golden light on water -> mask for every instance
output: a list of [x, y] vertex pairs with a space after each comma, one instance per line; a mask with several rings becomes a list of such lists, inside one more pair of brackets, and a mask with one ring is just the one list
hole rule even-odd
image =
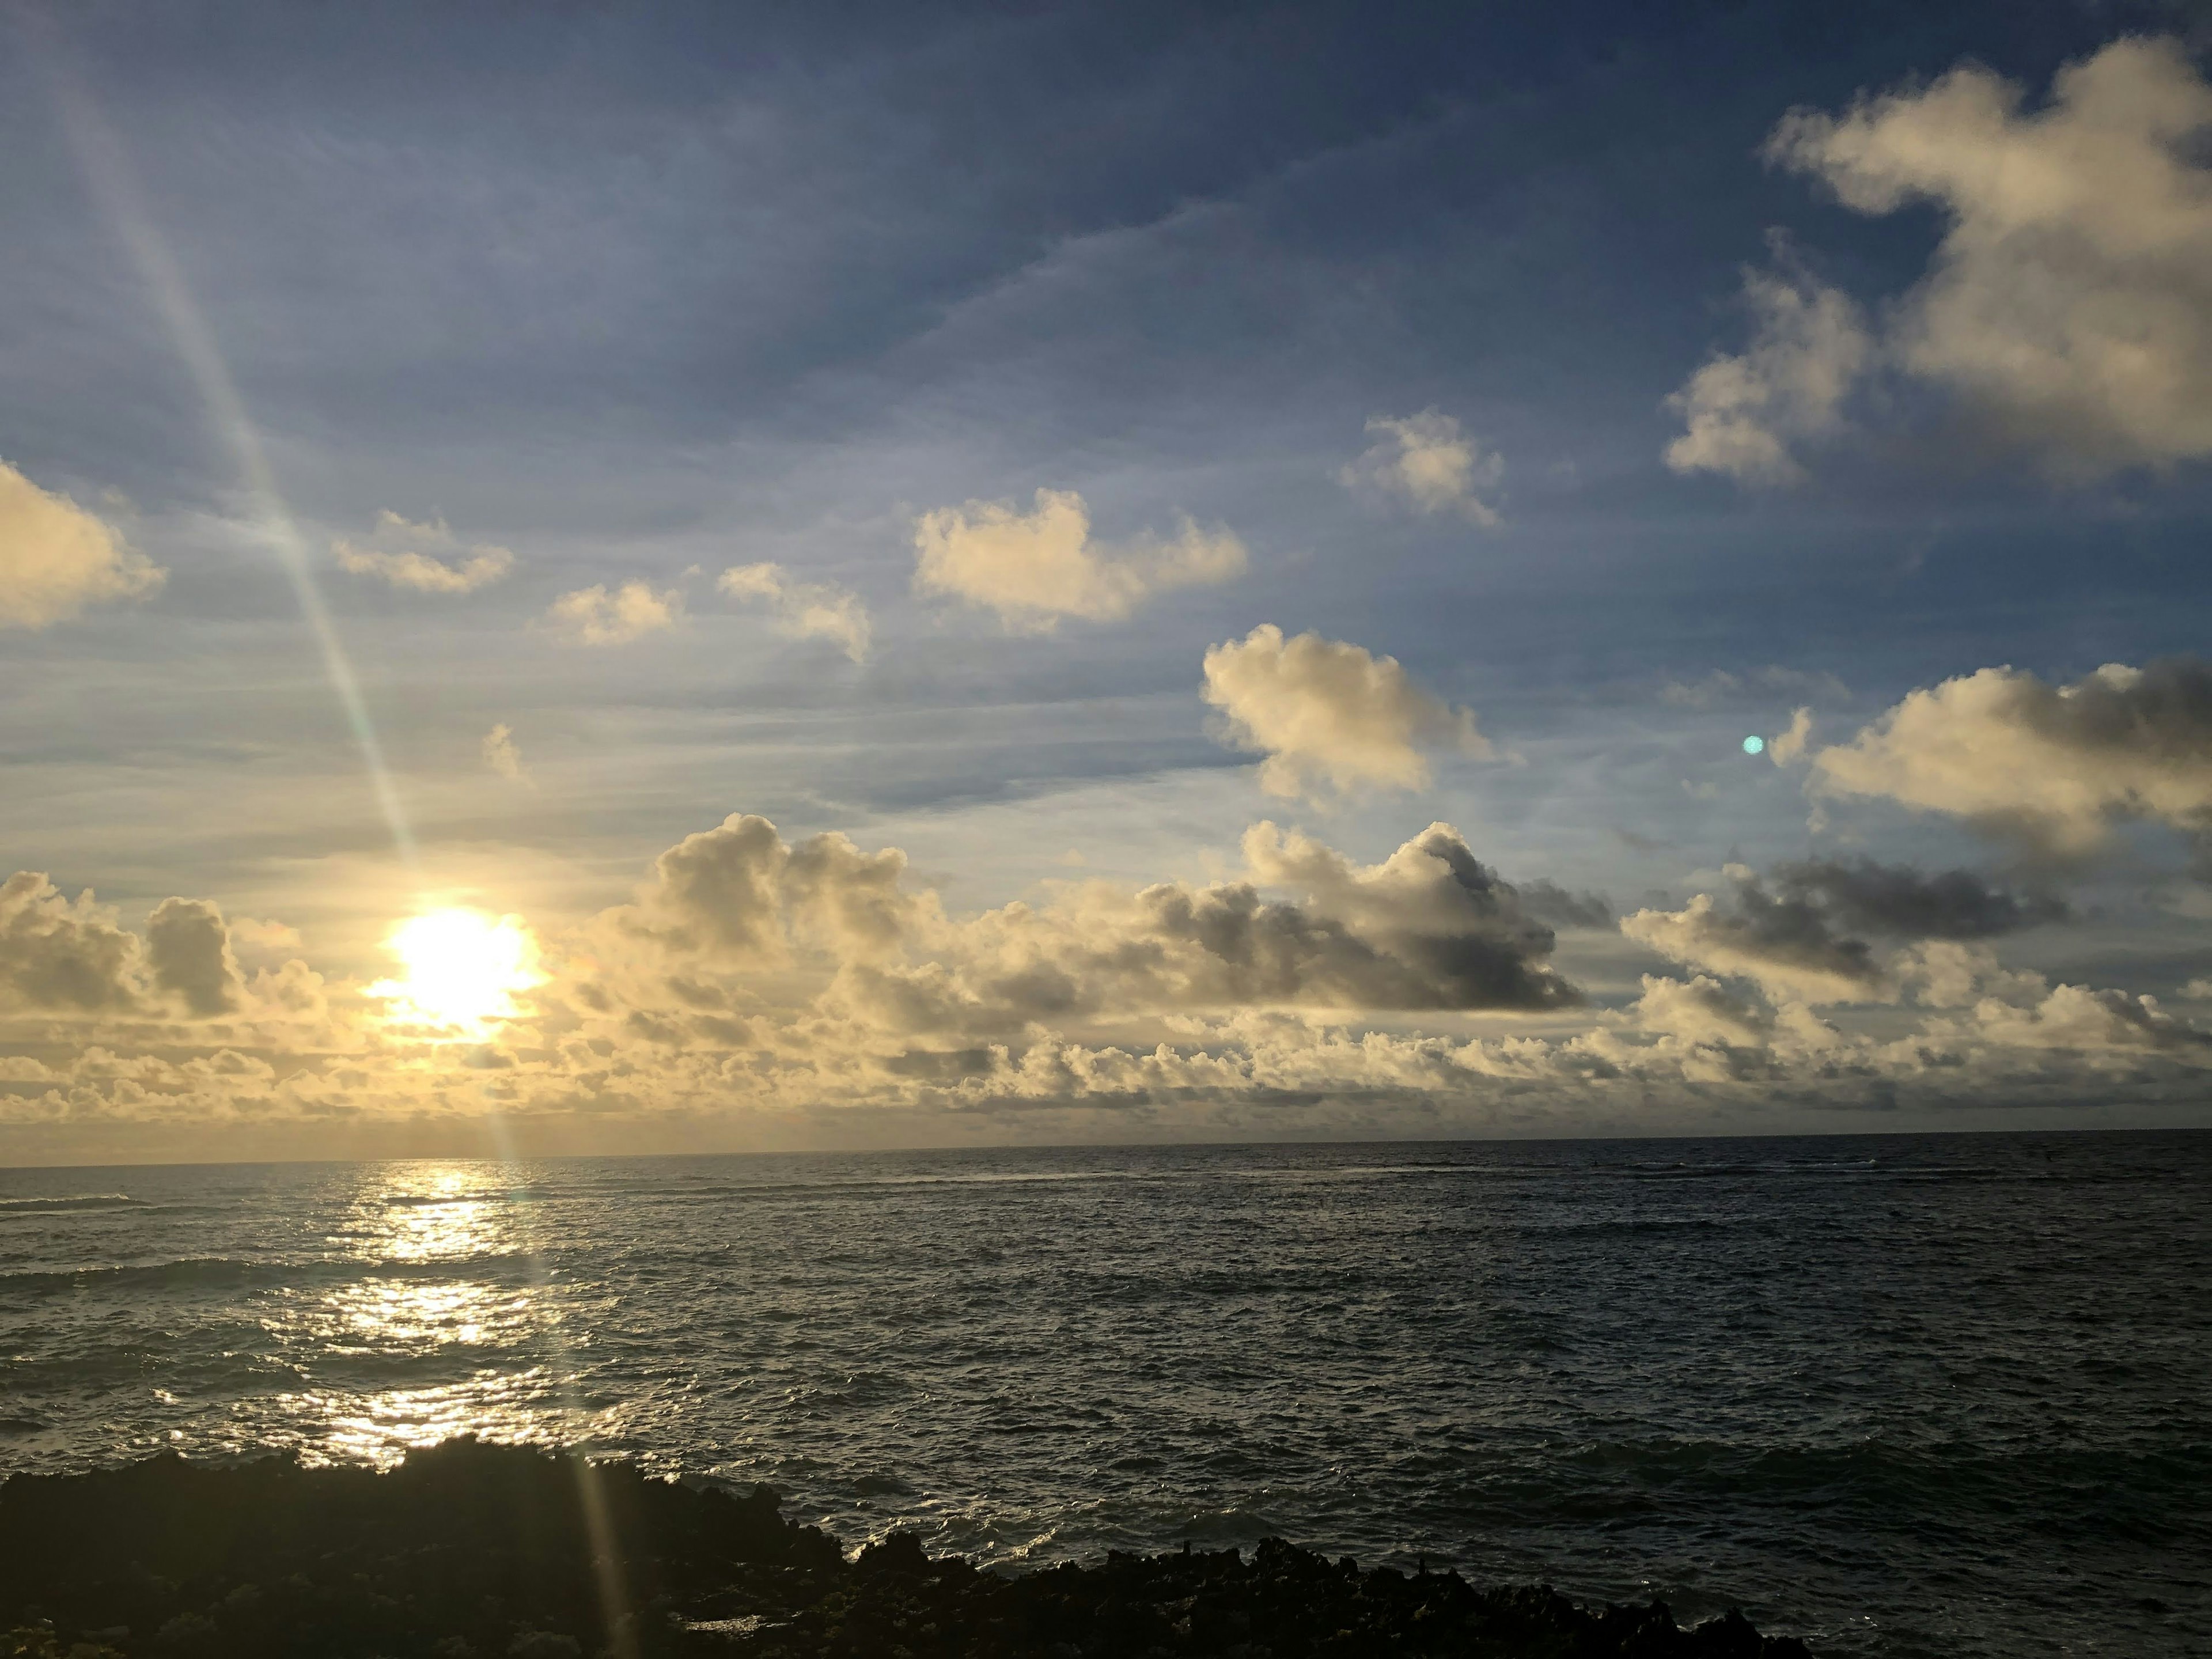
[[387, 936], [385, 947], [402, 963], [403, 976], [371, 985], [368, 994], [387, 1000], [387, 1016], [397, 1020], [436, 1027], [469, 1036], [483, 1036], [490, 1023], [520, 1017], [517, 996], [544, 981], [535, 939], [520, 918], [459, 907], [431, 910], [400, 922]]

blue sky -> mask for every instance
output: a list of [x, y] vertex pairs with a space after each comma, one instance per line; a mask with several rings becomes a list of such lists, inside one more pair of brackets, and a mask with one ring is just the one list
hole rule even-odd
[[[0, 556], [4, 866], [46, 877], [0, 908], [0, 1158], [467, 1149], [498, 1134], [552, 1149], [1331, 1133], [1671, 1132], [1920, 1123], [2196, 1121], [2212, 984], [2201, 866], [2212, 755], [2200, 681], [2212, 343], [2201, 75], [2212, 40], [2186, 7], [92, 7], [22, 21], [5, 64], [0, 453], [22, 510]], [[744, 878], [775, 916], [748, 957], [718, 951], [661, 854], [748, 813], [797, 849], [827, 834], [905, 854], [896, 934], [862, 945], [778, 853]], [[507, 1000], [448, 1023], [376, 994], [404, 918], [443, 906], [519, 918], [539, 964]], [[1819, 870], [1877, 868], [2049, 903], [1946, 949], [1978, 951], [1966, 988], [1938, 993], [1903, 912], [1881, 924]], [[1257, 978], [1145, 908], [1163, 883], [1199, 896], [1243, 885], [1304, 943]], [[419, 855], [401, 857], [277, 546], [277, 509], [331, 616]], [[1572, 1007], [1506, 1006], [1419, 965], [1501, 942], [1575, 989]], [[258, 497], [177, 325], [179, 301], [204, 323], [276, 487]], [[1267, 819], [1370, 874], [1334, 895], [1308, 861], [1254, 860], [1244, 833]], [[1439, 822], [1509, 888], [1455, 922], [1468, 879], [1408, 846]], [[166, 959], [146, 917], [174, 897], [204, 923], [191, 970]], [[885, 1012], [884, 977], [959, 986], [959, 1015]], [[1104, 937], [1171, 963], [1138, 989], [1075, 945]], [[1883, 967], [1815, 987], [1800, 971], [1849, 945]], [[1054, 540], [1039, 490], [1079, 504], [1088, 541]], [[1510, 1076], [1480, 1044], [1550, 1044]], [[1810, 720], [1779, 766], [1741, 739], [1783, 734]], [[1720, 447], [1673, 452], [1705, 409]], [[2179, 659], [2140, 684], [2087, 676]]]

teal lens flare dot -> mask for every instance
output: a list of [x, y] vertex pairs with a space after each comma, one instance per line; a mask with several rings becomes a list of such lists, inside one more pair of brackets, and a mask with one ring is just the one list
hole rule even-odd
[[1744, 738], [1741, 747], [1746, 754], [1755, 756], [1762, 753], [1765, 746], [1764, 738], [1757, 735], [1751, 735]]

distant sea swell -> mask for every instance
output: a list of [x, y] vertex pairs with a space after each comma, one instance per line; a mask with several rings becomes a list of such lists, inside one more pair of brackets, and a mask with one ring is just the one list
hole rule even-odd
[[168, 1447], [209, 1457], [290, 1447], [310, 1457], [386, 1461], [445, 1433], [577, 1441], [669, 1471], [773, 1485], [849, 1540], [918, 1524], [942, 1547], [1012, 1561], [1284, 1534], [1336, 1553], [1455, 1565], [1476, 1580], [1544, 1578], [1586, 1598], [1660, 1593], [1689, 1617], [1731, 1603], [1832, 1655], [2212, 1654], [2212, 1134], [2169, 1133], [1127, 1150], [0, 1172], [0, 1471], [73, 1468]]

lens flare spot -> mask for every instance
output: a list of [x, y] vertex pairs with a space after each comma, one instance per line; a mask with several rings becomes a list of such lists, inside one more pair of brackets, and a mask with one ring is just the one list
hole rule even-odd
[[1762, 737], [1756, 735], [1749, 735], [1743, 738], [1741, 747], [1746, 755], [1756, 756], [1763, 752], [1765, 747], [1765, 741]]
[[543, 982], [536, 941], [519, 916], [496, 916], [465, 907], [435, 909], [399, 922], [387, 936], [384, 945], [402, 965], [402, 977], [371, 985], [368, 994], [387, 1001], [386, 1017], [399, 1022], [429, 1025], [471, 1037], [482, 1036], [490, 1024], [521, 1016], [516, 996]]

